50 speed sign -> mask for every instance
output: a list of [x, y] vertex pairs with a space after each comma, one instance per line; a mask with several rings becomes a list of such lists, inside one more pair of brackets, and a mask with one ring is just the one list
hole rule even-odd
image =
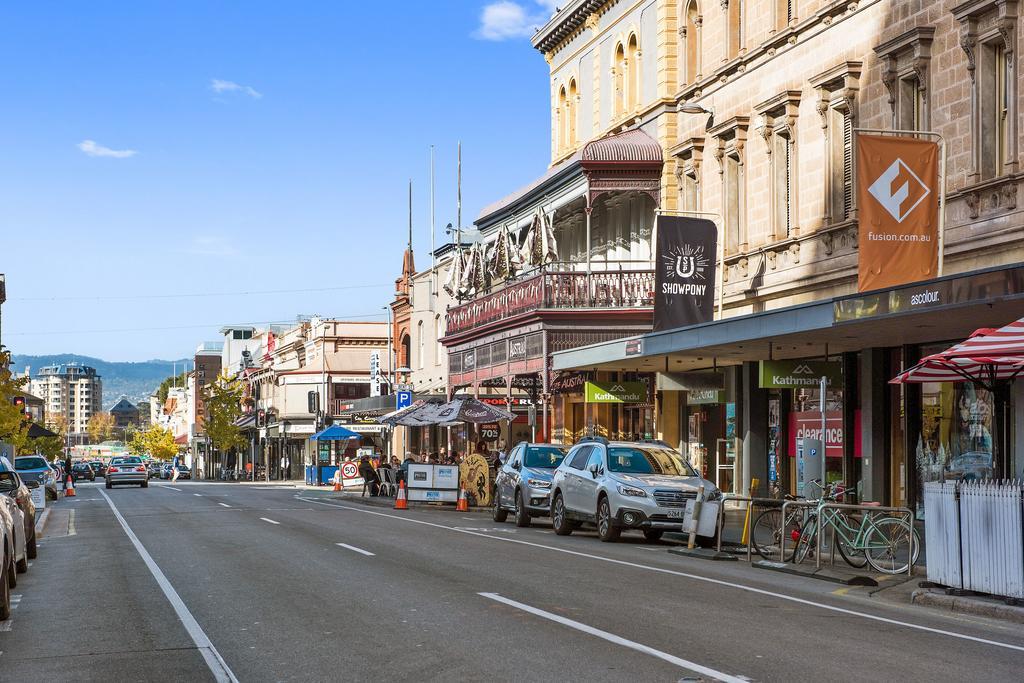
[[346, 462], [342, 464], [341, 469], [342, 477], [346, 479], [353, 479], [358, 477], [358, 468], [355, 462]]

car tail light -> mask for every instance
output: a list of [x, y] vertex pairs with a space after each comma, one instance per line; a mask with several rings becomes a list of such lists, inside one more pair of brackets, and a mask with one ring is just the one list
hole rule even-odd
[[110, 472], [117, 472], [120, 470], [116, 467], [112, 467], [109, 467], [107, 471]]
[[136, 472], [145, 472], [146, 470], [147, 469], [143, 466], [140, 466], [135, 469]]

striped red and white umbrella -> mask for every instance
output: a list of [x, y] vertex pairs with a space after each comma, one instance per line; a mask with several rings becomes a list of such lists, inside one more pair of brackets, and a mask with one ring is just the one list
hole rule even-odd
[[946, 382], [975, 382], [991, 388], [999, 381], [1016, 379], [1024, 370], [1024, 357], [961, 356], [949, 357], [943, 352], [925, 358], [889, 381], [894, 384], [909, 383]]
[[966, 340], [953, 346], [944, 353], [951, 357], [974, 356], [1003, 357], [1024, 357], [1024, 320], [1018, 320], [998, 329], [986, 328], [979, 329]]

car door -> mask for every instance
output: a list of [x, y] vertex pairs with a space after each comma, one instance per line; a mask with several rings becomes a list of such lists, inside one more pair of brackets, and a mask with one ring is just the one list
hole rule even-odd
[[[580, 473], [578, 489], [578, 511], [592, 515], [596, 515], [597, 503], [597, 493], [600, 483], [600, 473], [604, 471], [603, 453], [604, 449], [594, 445], [583, 469]], [[596, 468], [597, 474], [593, 473], [591, 468]]]
[[564, 496], [566, 508], [575, 512], [586, 511], [581, 508], [580, 487], [584, 468], [593, 450], [593, 446], [582, 446], [573, 453], [565, 472], [565, 489]]
[[507, 459], [502, 471], [499, 482], [499, 490], [501, 497], [502, 504], [508, 506], [513, 504], [516, 486], [518, 482], [521, 470], [523, 448], [521, 445], [514, 448]]

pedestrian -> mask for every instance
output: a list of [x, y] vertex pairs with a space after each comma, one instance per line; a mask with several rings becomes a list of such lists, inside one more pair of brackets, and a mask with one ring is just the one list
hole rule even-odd
[[372, 498], [378, 496], [379, 481], [376, 473], [368, 457], [364, 455], [360, 459], [358, 467], [359, 474], [363, 479], [364, 482], [361, 497], [365, 497], [368, 490]]
[[63, 465], [64, 469], [63, 477], [64, 483], [64, 488], [65, 492], [70, 488], [74, 488], [74, 476], [70, 454], [66, 458]]
[[172, 462], [172, 474], [171, 481], [176, 482], [179, 475], [179, 471], [178, 467], [179, 463], [179, 456], [175, 455]]

